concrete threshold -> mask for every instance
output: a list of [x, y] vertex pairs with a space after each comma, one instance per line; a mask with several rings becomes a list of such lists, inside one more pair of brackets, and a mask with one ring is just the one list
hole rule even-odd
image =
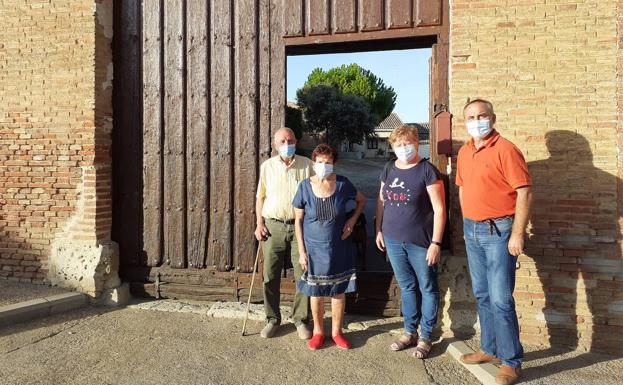
[[17, 303], [0, 307], [0, 326], [4, 326], [60, 313], [86, 306], [89, 302], [86, 294], [71, 292], [73, 293], [65, 293], [46, 297]]
[[495, 365], [489, 363], [485, 364], [472, 364], [468, 365], [461, 362], [460, 357], [464, 354], [473, 353], [474, 351], [466, 344], [462, 341], [456, 341], [449, 344], [447, 348], [447, 352], [460, 364], [473, 374], [483, 385], [496, 385], [495, 377], [498, 369]]

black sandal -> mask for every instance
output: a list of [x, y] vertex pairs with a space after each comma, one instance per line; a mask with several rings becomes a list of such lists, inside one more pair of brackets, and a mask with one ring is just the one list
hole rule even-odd
[[412, 334], [408, 333], [404, 333], [390, 345], [390, 349], [393, 351], [400, 351], [405, 349], [415, 344], [417, 340], [417, 333]]
[[419, 339], [416, 346], [415, 351], [411, 355], [415, 358], [423, 359], [427, 358], [429, 354], [432, 347], [432, 345], [431, 341], [424, 339]]

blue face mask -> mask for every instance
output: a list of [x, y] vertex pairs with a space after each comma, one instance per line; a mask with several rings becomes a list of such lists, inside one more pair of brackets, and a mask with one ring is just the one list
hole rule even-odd
[[279, 145], [278, 152], [279, 150], [279, 155], [283, 158], [289, 158], [293, 156], [294, 156], [296, 149], [296, 145], [294, 144], [288, 144], [280, 146]]
[[315, 163], [314, 166], [314, 171], [316, 174], [320, 179], [324, 179], [332, 173], [333, 173], [333, 165], [325, 163]]
[[395, 152], [397, 158], [401, 161], [406, 163], [410, 161], [416, 156], [417, 152], [414, 144], [408, 144], [404, 146], [398, 146], [394, 148], [394, 152]]
[[477, 139], [481, 139], [487, 136], [492, 130], [490, 124], [490, 120], [486, 119], [481, 120], [476, 120], [468, 121], [466, 124], [468, 132], [473, 138]]

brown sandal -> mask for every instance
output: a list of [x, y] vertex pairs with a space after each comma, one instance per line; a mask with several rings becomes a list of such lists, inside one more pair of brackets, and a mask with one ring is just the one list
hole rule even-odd
[[432, 345], [431, 341], [424, 339], [419, 339], [416, 346], [415, 351], [411, 355], [415, 358], [423, 359], [427, 358], [432, 347]]
[[411, 346], [416, 344], [417, 340], [417, 333], [412, 334], [408, 333], [404, 333], [389, 346], [392, 351], [400, 351], [405, 349]]

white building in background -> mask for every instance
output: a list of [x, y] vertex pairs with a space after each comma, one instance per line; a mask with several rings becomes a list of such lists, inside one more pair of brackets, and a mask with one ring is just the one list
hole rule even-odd
[[[361, 144], [353, 143], [346, 140], [342, 141], [338, 149], [340, 158], [360, 159], [363, 158], [389, 158], [393, 156], [393, 152], [389, 144], [388, 139], [392, 131], [401, 125], [405, 124], [394, 111], [389, 116], [382, 121], [379, 125], [375, 127], [374, 135], [364, 138]], [[419, 138], [419, 153], [421, 157], [429, 158], [429, 135], [430, 137], [429, 122], [424, 123], [406, 123], [408, 124], [417, 127]], [[321, 134], [309, 135], [304, 133], [298, 144], [298, 148], [309, 155], [318, 144], [324, 142], [324, 136]], [[299, 108], [295, 103], [288, 103], [288, 107]]]
[[[389, 144], [388, 139], [392, 131], [401, 125], [405, 124], [396, 113], [392, 112], [389, 116], [382, 121], [375, 129], [374, 136], [366, 137], [361, 144], [351, 143], [347, 141], [342, 142], [339, 150], [342, 157], [349, 158], [368, 158], [379, 157], [388, 158], [393, 156], [393, 152]], [[413, 126], [418, 129], [419, 141], [419, 156], [429, 158], [429, 138], [430, 134], [429, 123], [406, 123]]]

